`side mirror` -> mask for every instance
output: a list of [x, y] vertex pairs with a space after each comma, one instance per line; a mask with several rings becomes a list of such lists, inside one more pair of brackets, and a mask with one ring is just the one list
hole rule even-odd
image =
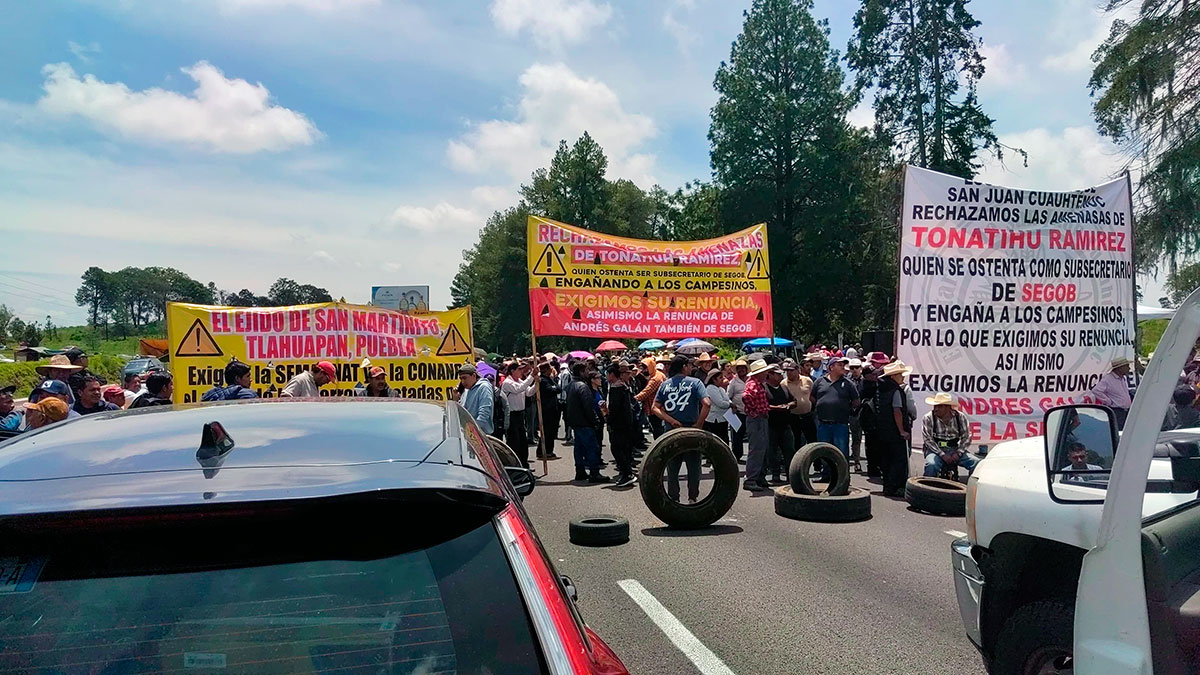
[[1049, 492], [1053, 501], [1065, 503], [1103, 503], [1118, 443], [1117, 419], [1110, 408], [1097, 405], [1070, 405], [1050, 409], [1045, 415], [1044, 421], [1046, 468]]
[[514, 467], [506, 465], [505, 470], [517, 493], [522, 498], [532, 493], [536, 484], [536, 479], [532, 470], [520, 466]]

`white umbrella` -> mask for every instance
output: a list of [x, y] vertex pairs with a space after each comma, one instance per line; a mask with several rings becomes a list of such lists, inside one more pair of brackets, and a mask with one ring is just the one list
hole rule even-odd
[[711, 344], [702, 340], [694, 340], [677, 347], [676, 352], [681, 354], [692, 355], [710, 352], [717, 349]]

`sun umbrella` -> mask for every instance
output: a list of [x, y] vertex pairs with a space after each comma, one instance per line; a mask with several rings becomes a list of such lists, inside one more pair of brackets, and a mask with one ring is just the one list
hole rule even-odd
[[[772, 338], [755, 338], [744, 343], [742, 347], [748, 347], [759, 348], [772, 346]], [[774, 337], [774, 347], [790, 347], [794, 346], [794, 342], [785, 338]]]
[[678, 342], [677, 340], [673, 340], [667, 343], [666, 342], [665, 348], [669, 349], [673, 349], [678, 346]]
[[694, 339], [688, 342], [680, 344], [677, 348], [677, 353], [689, 355], [705, 353], [716, 350], [714, 346], [707, 342], [698, 339]]
[[649, 350], [660, 349], [666, 346], [666, 342], [658, 339], [649, 339], [638, 345], [638, 350]]
[[498, 374], [496, 368], [486, 362], [480, 361], [476, 363], [477, 374], [481, 377], [485, 377], [488, 375], [496, 376]]
[[582, 359], [588, 359], [593, 358], [593, 354], [580, 350], [569, 352], [570, 357]]
[[627, 349], [627, 346], [622, 342], [615, 340], [608, 340], [601, 343], [596, 349], [597, 352], [608, 351], [619, 351]]

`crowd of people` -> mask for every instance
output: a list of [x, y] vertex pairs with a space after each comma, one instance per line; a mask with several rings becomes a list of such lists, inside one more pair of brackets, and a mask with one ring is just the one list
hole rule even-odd
[[[704, 428], [726, 442], [745, 469], [744, 489], [761, 492], [783, 484], [794, 452], [807, 443], [826, 442], [836, 446], [856, 469], [882, 481], [886, 495], [901, 496], [907, 479], [913, 425], [916, 421], [915, 401], [905, 379], [911, 368], [881, 352], [864, 353], [860, 346], [834, 351], [815, 346], [798, 360], [762, 353], [752, 361], [718, 359], [714, 354], [645, 356], [597, 354], [584, 359], [547, 353], [536, 357], [514, 357], [495, 369], [481, 362], [460, 367], [459, 400], [483, 431], [505, 441], [527, 465], [530, 447], [536, 447], [536, 459], [557, 460], [556, 443], [573, 446], [576, 482], [631, 485], [637, 482], [635, 470], [651, 441], [674, 427]], [[941, 393], [925, 401], [934, 407], [922, 422], [926, 475], [936, 475], [950, 465], [972, 470], [979, 459], [971, 453], [971, 426], [952, 395]], [[680, 470], [687, 465], [689, 502], [698, 497], [701, 456], [686, 452], [668, 466], [668, 495], [678, 500]], [[617, 475], [605, 475], [601, 449], [606, 433]], [[535, 397], [539, 398], [543, 418], [537, 420]]]

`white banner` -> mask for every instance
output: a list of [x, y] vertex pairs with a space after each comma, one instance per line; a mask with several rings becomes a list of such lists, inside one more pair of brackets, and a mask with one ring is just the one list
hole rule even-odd
[[1043, 411], [1056, 405], [1087, 401], [1087, 394], [1118, 356], [1134, 358], [1134, 312], [1131, 204], [1128, 183], [1124, 178], [1093, 188], [1071, 192], [1047, 192], [996, 187], [909, 166], [905, 177], [896, 336], [898, 357], [914, 369], [910, 380], [919, 415], [913, 434], [919, 444], [920, 417], [930, 410], [924, 399], [942, 390], [959, 396], [962, 411], [971, 419], [975, 447], [1041, 434]]
[[411, 312], [416, 311], [429, 311], [429, 286], [372, 286], [371, 305], [397, 311]]

